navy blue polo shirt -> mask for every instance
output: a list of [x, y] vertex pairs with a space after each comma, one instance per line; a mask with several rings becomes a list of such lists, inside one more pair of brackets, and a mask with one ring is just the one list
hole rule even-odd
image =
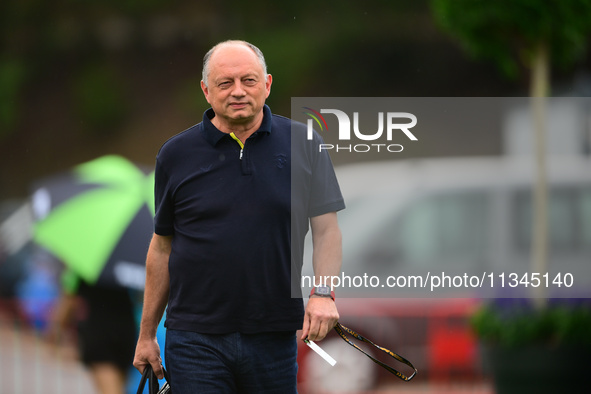
[[[301, 270], [303, 238], [308, 229], [308, 217], [345, 208], [328, 155], [320, 159], [313, 148], [320, 142], [296, 138], [294, 146], [291, 120], [274, 114], [265, 105], [262, 125], [243, 145], [230, 135], [220, 131], [212, 124], [213, 110], [205, 111], [202, 122], [165, 141], [157, 156], [156, 168], [155, 201], [156, 205], [155, 234], [173, 237], [169, 262], [170, 290], [166, 321], [167, 328], [205, 333], [243, 332], [248, 333], [301, 329], [303, 318], [303, 300], [291, 297], [292, 262]], [[298, 135], [305, 135], [304, 127], [296, 127]], [[295, 243], [292, 251], [292, 235]]]

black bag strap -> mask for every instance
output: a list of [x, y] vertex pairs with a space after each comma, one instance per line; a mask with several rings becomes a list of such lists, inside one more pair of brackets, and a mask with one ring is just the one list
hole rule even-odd
[[[157, 394], [160, 388], [158, 380], [152, 369], [151, 365], [147, 365], [144, 370], [142, 377], [138, 386], [137, 394], [142, 394], [147, 382], [149, 390], [149, 394]], [[168, 375], [166, 369], [162, 366], [164, 374], [166, 380], [168, 381]]]
[[[353, 330], [346, 327], [339, 323], [333, 328], [347, 343], [363, 353], [373, 361], [404, 381], [410, 381], [415, 376], [418, 371], [417, 370], [410, 361], [386, 348], [377, 345], [368, 339], [362, 336]], [[370, 344], [397, 360], [411, 367], [414, 371], [409, 377], [388, 365], [378, 360], [350, 340], [345, 334], [345, 332], [351, 335], [358, 340]]]

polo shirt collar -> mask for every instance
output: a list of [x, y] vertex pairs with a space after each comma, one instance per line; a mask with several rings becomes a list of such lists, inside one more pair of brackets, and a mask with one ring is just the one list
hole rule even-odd
[[[228, 134], [222, 132], [215, 127], [211, 121], [215, 114], [212, 108], [210, 108], [204, 112], [202, 126], [203, 133], [206, 140], [213, 146], [217, 145], [218, 142]], [[265, 104], [263, 108], [263, 119], [261, 124], [259, 128], [255, 133], [262, 133], [271, 134], [272, 114], [269, 106]]]

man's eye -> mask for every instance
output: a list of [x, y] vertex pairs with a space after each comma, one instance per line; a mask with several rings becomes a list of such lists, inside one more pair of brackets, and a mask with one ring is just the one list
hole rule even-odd
[[256, 80], [254, 79], [246, 79], [244, 82], [244, 84], [248, 86], [252, 86], [256, 84]]
[[221, 88], [229, 87], [230, 86], [230, 82], [226, 81], [227, 82], [222, 82], [217, 85]]

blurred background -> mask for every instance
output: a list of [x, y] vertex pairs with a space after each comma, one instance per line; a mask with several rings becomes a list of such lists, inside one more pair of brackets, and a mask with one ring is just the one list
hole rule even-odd
[[[130, 208], [129, 220], [150, 212], [149, 198], [142, 195], [142, 176], [148, 179], [158, 149], [166, 139], [200, 121], [207, 105], [199, 86], [202, 56], [216, 42], [233, 38], [254, 42], [264, 53], [274, 82], [268, 103], [275, 113], [290, 117], [292, 97], [525, 97], [529, 96], [582, 97], [591, 96], [591, 2], [586, 0], [502, 0], [491, 2], [472, 0], [267, 1], [105, 0], [68, 1], [4, 0], [0, 5], [0, 325], [0, 393], [27, 393], [46, 392], [88, 393], [93, 391], [91, 378], [75, 357], [75, 336], [57, 353], [49, 351], [44, 335], [61, 290], [62, 261], [70, 253], [39, 240], [31, 226], [66, 198], [99, 188], [139, 180], [130, 194], [143, 196]], [[478, 309], [472, 299], [460, 298], [443, 308], [428, 301], [408, 309], [405, 304], [376, 308], [376, 314], [359, 320], [387, 336], [422, 332], [407, 339], [418, 368], [426, 372], [404, 386], [377, 377], [374, 364], [354, 382], [336, 392], [389, 392], [394, 384], [397, 392], [502, 392], [493, 381], [491, 369], [483, 368], [479, 342], [468, 322]], [[536, 160], [535, 138], [522, 138], [524, 126], [518, 115], [510, 126], [498, 120], [481, 129], [448, 128], [443, 135], [420, 136], [421, 146], [395, 158], [393, 165], [417, 164], [449, 159], [495, 158], [518, 154]], [[566, 129], [571, 144], [559, 152], [575, 164], [564, 175], [587, 168], [591, 134], [588, 102], [583, 101], [560, 115], [577, 121], [546, 139], [548, 150]], [[559, 207], [581, 206], [581, 211], [571, 210], [578, 257], [591, 262], [589, 243], [589, 180], [576, 178], [582, 189], [567, 193]], [[136, 165], [140, 172], [129, 171], [130, 178], [91, 176], [72, 169], [108, 155], [120, 157]], [[52, 179], [65, 174], [74, 179], [75, 190], [56, 197]], [[320, 376], [307, 375], [302, 354], [302, 381], [302, 391], [322, 387]], [[349, 155], [333, 155], [335, 165], [351, 183]], [[508, 211], [509, 218], [533, 210], [530, 197], [517, 197], [518, 211]], [[126, 288], [137, 290], [137, 270], [124, 266]], [[474, 214], [447, 210], [452, 218], [463, 218], [467, 229], [473, 228]], [[529, 256], [531, 226], [519, 247]], [[150, 229], [139, 234], [137, 244], [147, 246]], [[532, 167], [527, 185], [533, 191], [537, 172]], [[411, 244], [415, 255], [424, 256], [426, 246]], [[448, 201], [463, 206], [478, 212], [478, 204]], [[468, 162], [461, 162], [454, 170], [460, 177]], [[343, 313], [358, 314], [359, 308], [344, 306]], [[51, 197], [50, 202], [38, 192], [41, 186]], [[406, 322], [393, 329], [392, 321]]]

